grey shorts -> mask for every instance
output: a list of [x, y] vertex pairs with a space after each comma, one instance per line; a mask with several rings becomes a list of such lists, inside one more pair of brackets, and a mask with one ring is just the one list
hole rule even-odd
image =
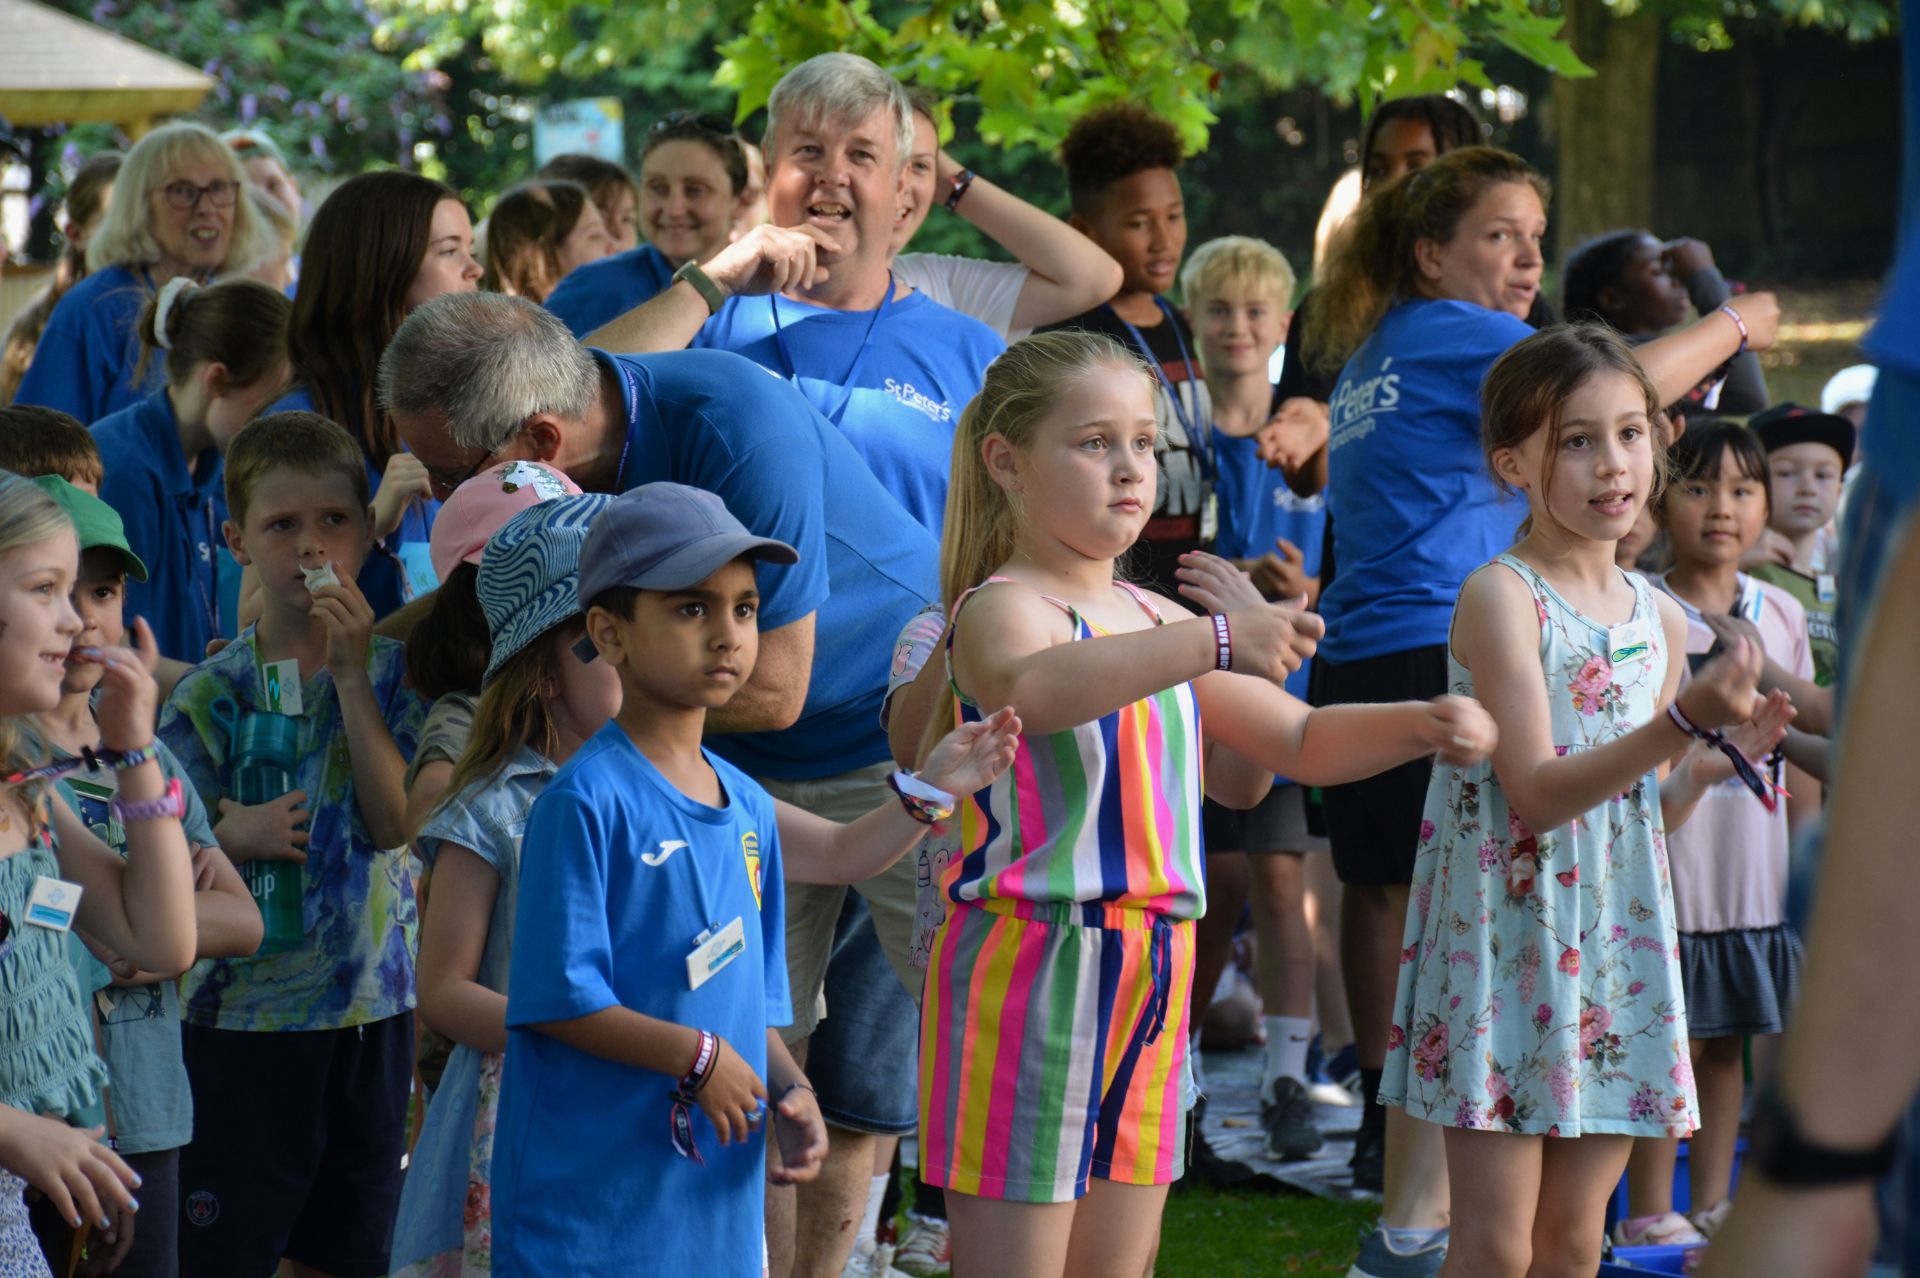
[[1255, 807], [1244, 811], [1227, 808], [1208, 800], [1203, 807], [1203, 828], [1206, 852], [1259, 854], [1322, 852], [1328, 849], [1327, 839], [1309, 833], [1306, 810], [1306, 787], [1291, 783], [1276, 783], [1265, 799]]

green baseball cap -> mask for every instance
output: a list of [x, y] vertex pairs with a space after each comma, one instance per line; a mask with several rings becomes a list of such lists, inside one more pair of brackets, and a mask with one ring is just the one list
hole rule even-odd
[[61, 476], [47, 475], [34, 478], [32, 482], [40, 486], [68, 516], [73, 523], [81, 550], [104, 547], [119, 551], [125, 561], [128, 575], [139, 583], [148, 581], [148, 569], [127, 543], [122, 517], [105, 501], [78, 488]]

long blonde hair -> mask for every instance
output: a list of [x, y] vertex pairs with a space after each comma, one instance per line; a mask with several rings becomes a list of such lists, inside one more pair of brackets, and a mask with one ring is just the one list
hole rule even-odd
[[944, 604], [949, 613], [962, 593], [979, 584], [1012, 556], [1021, 515], [1015, 501], [989, 474], [982, 451], [988, 438], [996, 434], [1018, 449], [1029, 445], [1036, 429], [1070, 383], [1102, 365], [1150, 379], [1152, 374], [1138, 356], [1105, 334], [1064, 330], [1033, 335], [1013, 344], [987, 367], [979, 393], [966, 406], [955, 432], [941, 552], [941, 585]]
[[[43, 542], [63, 532], [73, 532], [69, 517], [40, 486], [10, 471], [0, 470], [0, 554]], [[46, 749], [44, 739], [29, 715], [0, 715], [0, 764], [9, 773], [30, 769], [44, 760]], [[43, 782], [19, 787], [28, 812], [38, 814]]]

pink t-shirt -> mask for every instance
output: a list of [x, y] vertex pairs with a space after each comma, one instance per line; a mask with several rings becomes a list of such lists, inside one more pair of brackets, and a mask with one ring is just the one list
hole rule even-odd
[[[1683, 826], [1667, 833], [1677, 928], [1682, 932], [1701, 933], [1774, 927], [1784, 922], [1789, 838], [1785, 802], [1772, 813], [1735, 777], [1710, 788]], [[1781, 667], [1811, 681], [1813, 668], [1804, 608], [1784, 591], [1740, 574], [1738, 612], [1756, 623], [1766, 655]], [[1715, 637], [1693, 605], [1678, 599], [1688, 619], [1687, 653], [1706, 653]], [[1692, 675], [1683, 670], [1682, 685]], [[1664, 577], [1655, 582], [1665, 589]]]

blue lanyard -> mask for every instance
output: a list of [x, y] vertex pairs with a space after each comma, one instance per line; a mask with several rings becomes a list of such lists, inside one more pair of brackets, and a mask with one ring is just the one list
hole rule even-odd
[[614, 480], [615, 492], [625, 491], [620, 487], [625, 483], [625, 470], [632, 447], [638, 399], [638, 389], [636, 381], [630, 369], [616, 358], [611, 361], [619, 372], [627, 394], [627, 409], [629, 416], [629, 425], [617, 464]]
[[[1104, 307], [1124, 326], [1134, 346], [1151, 367], [1186, 435], [1190, 451], [1195, 455], [1203, 478], [1210, 479], [1213, 473], [1211, 430], [1203, 432], [1197, 428], [1181, 396], [1168, 378], [1159, 360], [1138, 328], [1123, 316], [1109, 303], [1103, 303]], [[1169, 304], [1157, 294], [1154, 299], [1173, 333], [1190, 382], [1196, 365], [1185, 342], [1178, 320]]]
[[[218, 606], [218, 552], [223, 542], [217, 537], [217, 526], [211, 497], [203, 492], [194, 498], [204, 519], [206, 531], [205, 547], [207, 552], [204, 572], [195, 573], [208, 626], [207, 632], [210, 638], [222, 637]], [[191, 660], [196, 661], [205, 658], [202, 654]]]
[[[860, 346], [852, 362], [839, 382], [845, 392], [835, 410], [825, 415], [837, 426], [850, 404], [855, 385], [855, 380], [869, 352], [873, 338], [892, 300], [895, 288], [894, 278], [889, 270], [886, 292], [874, 312]], [[787, 378], [797, 385], [799, 381], [795, 366], [785, 341], [779, 310], [777, 294], [768, 294], [775, 341]]]

